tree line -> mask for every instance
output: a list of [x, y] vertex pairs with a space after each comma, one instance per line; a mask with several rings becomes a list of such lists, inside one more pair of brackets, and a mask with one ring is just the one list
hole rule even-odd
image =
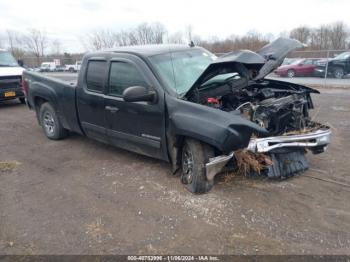
[[[322, 25], [318, 27], [300, 26], [293, 29], [289, 32], [283, 32], [276, 36], [270, 34], [264, 35], [256, 31], [249, 31], [244, 36], [231, 35], [223, 39], [214, 36], [207, 39], [205, 39], [194, 33], [193, 27], [189, 25], [182, 31], [170, 33], [163, 24], [158, 22], [152, 23], [143, 23], [129, 29], [116, 31], [107, 29], [93, 30], [80, 40], [86, 50], [99, 50], [112, 48], [120, 46], [171, 43], [186, 44], [192, 42], [196, 45], [202, 46], [207, 49], [215, 53], [222, 53], [240, 49], [244, 49], [257, 50], [271, 41], [278, 36], [283, 36], [293, 38], [307, 44], [306, 50], [350, 49], [350, 28], [342, 21]], [[24, 34], [13, 30], [7, 30], [1, 44], [7, 48], [17, 58], [21, 58], [25, 56], [32, 56], [36, 58], [39, 65], [41, 58], [50, 54], [58, 56], [70, 57], [69, 53], [63, 53], [62, 45], [59, 39], [50, 39], [46, 31], [37, 29], [28, 29]]]
[[[215, 53], [222, 53], [240, 49], [244, 49], [257, 50], [271, 41], [276, 37], [271, 34], [264, 35], [256, 31], [248, 31], [244, 36], [231, 35], [223, 39], [214, 36], [208, 39], [203, 39], [198, 35], [194, 34], [192, 26], [188, 26], [182, 31], [170, 34], [162, 23], [155, 23], [151, 24], [143, 23], [134, 28], [115, 32], [108, 30], [97, 30], [90, 33], [85, 40], [85, 47], [90, 50], [98, 50], [111, 48], [119, 46], [170, 43], [186, 44], [192, 41], [197, 45], [202, 46]], [[289, 32], [281, 32], [278, 36], [290, 37], [298, 40], [307, 45], [306, 50], [337, 50], [350, 48], [350, 28], [342, 21], [322, 25], [318, 27], [300, 26], [293, 29]]]

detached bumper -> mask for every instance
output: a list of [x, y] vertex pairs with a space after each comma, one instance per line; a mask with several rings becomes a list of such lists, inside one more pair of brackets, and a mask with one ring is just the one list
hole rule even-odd
[[281, 136], [262, 138], [252, 139], [251, 140], [248, 146], [248, 150], [255, 152], [265, 153], [278, 148], [292, 147], [303, 148], [311, 148], [309, 149], [323, 147], [329, 144], [330, 140], [331, 130], [329, 129], [325, 129], [323, 130], [319, 130], [312, 132], [304, 134], [297, 135]]
[[[248, 145], [247, 149], [255, 153], [266, 153], [279, 148], [293, 148], [297, 149], [308, 148], [317, 151], [321, 148], [323, 148], [329, 144], [330, 140], [331, 130], [329, 129], [321, 129], [316, 131], [304, 134], [296, 135], [278, 136], [274, 137], [260, 138], [256, 138], [252, 139]], [[210, 159], [206, 166], [206, 175], [208, 180], [214, 179], [215, 175], [221, 172], [223, 168], [234, 156], [234, 152], [230, 153], [232, 154], [218, 156]]]

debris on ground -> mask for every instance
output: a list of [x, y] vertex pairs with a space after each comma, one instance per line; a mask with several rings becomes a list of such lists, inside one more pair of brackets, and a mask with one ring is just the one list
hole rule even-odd
[[19, 165], [21, 164], [20, 162], [16, 161], [3, 161], [1, 162], [0, 163], [0, 172], [12, 171], [14, 169]]
[[297, 135], [304, 134], [316, 131], [318, 130], [329, 129], [329, 127], [325, 125], [315, 122], [311, 122], [309, 125], [303, 128], [302, 129], [289, 131], [283, 134], [284, 135], [286, 136], [291, 135]]
[[260, 174], [262, 170], [266, 168], [268, 166], [272, 165], [272, 161], [270, 157], [269, 156], [262, 153], [254, 153], [245, 149], [243, 150], [237, 150], [234, 155], [236, 160], [237, 169], [237, 173], [247, 175], [253, 172], [254, 173]]

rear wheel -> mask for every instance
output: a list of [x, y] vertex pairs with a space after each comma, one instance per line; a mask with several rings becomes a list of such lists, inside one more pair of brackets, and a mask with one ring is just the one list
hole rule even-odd
[[187, 139], [184, 144], [182, 151], [182, 171], [181, 182], [185, 185], [186, 189], [193, 193], [198, 194], [205, 193], [209, 191], [214, 185], [214, 181], [212, 179], [211, 181], [207, 180], [205, 166], [208, 162], [210, 157], [214, 157], [214, 149], [208, 145], [192, 139]]
[[344, 76], [344, 72], [343, 68], [338, 67], [338, 69], [337, 67], [334, 71], [334, 74], [335, 78], [340, 79], [342, 79]]
[[55, 140], [59, 140], [66, 137], [68, 133], [68, 132], [62, 125], [57, 116], [56, 112], [52, 106], [52, 105], [46, 102], [46, 103], [42, 104], [40, 108], [40, 122], [44, 132], [46, 136], [50, 139]]
[[19, 102], [20, 100], [21, 104], [25, 104], [26, 102], [25, 103], [25, 98], [19, 98]]
[[74, 73], [75, 72], [74, 68], [70, 67], [72, 68], [69, 68], [69, 72]]
[[287, 75], [290, 79], [291, 78], [295, 77], [295, 71], [293, 70], [289, 70], [287, 71]]

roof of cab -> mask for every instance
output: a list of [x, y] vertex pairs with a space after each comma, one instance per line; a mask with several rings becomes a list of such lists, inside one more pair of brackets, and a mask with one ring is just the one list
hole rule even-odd
[[188, 50], [195, 48], [198, 49], [195, 47], [191, 47], [187, 45], [175, 44], [159, 44], [157, 45], [144, 45], [126, 46], [120, 47], [104, 50], [106, 52], [120, 52], [131, 53], [143, 56], [148, 57], [156, 55], [179, 51]]

